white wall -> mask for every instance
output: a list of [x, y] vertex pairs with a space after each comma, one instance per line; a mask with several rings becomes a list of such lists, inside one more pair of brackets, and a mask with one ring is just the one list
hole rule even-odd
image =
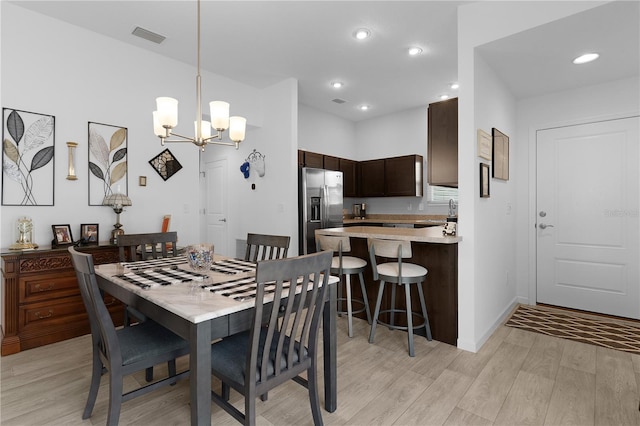
[[298, 140], [298, 149], [330, 155], [342, 158], [357, 160], [356, 123], [302, 104], [301, 103], [298, 107], [298, 125], [299, 129]]
[[[35, 226], [35, 242], [45, 247], [52, 239], [51, 224], [70, 224], [75, 237], [82, 223], [100, 223], [100, 240], [106, 240], [115, 220], [115, 212], [104, 206], [88, 206], [87, 121], [94, 121], [128, 128], [128, 193], [134, 204], [120, 216], [126, 232], [131, 233], [159, 231], [163, 214], [172, 214], [171, 229], [178, 231], [181, 245], [199, 241], [198, 212], [199, 207], [198, 176], [199, 150], [190, 144], [167, 146], [184, 167], [165, 183], [147, 161], [162, 151], [158, 138], [153, 135], [151, 116], [157, 96], [171, 96], [179, 99], [180, 120], [177, 132], [192, 135], [195, 112], [195, 68], [2, 1], [2, 107], [54, 115], [56, 120], [55, 191], [55, 205], [34, 207], [1, 206], [0, 246], [8, 248], [14, 237], [13, 227], [17, 218], [24, 215], [32, 216]], [[252, 126], [246, 144], [256, 126], [262, 126], [262, 108], [260, 91], [208, 72], [202, 72], [204, 100], [220, 99], [230, 101], [232, 114], [245, 115]], [[67, 181], [67, 141], [79, 142], [76, 154], [77, 181]], [[147, 187], [138, 186], [139, 175], [147, 176]]]
[[[228, 165], [228, 242], [227, 253], [235, 255], [235, 239], [245, 240], [248, 232], [291, 236], [291, 243], [289, 253], [297, 253], [297, 123], [297, 80], [289, 79], [262, 90], [260, 103], [269, 107], [264, 109], [264, 122], [278, 124], [274, 126], [264, 126], [259, 129], [251, 129], [238, 151], [222, 147], [207, 148], [203, 158], [204, 162], [219, 158], [226, 158]], [[240, 171], [240, 166], [254, 149], [265, 156], [265, 175], [260, 178], [254, 171], [247, 180]]]
[[[475, 47], [599, 5], [604, 2], [547, 2], [543, 8], [538, 1], [516, 2], [474, 2], [458, 8], [458, 41], [459, 125], [459, 233], [464, 239], [459, 245], [459, 275], [458, 296], [459, 328], [458, 347], [472, 351], [478, 350], [509, 311], [518, 284], [511, 283], [517, 263], [512, 253], [516, 250], [517, 238], [504, 232], [505, 223], [500, 218], [505, 219], [507, 203], [511, 202], [512, 212], [505, 224], [512, 231], [519, 204], [512, 201], [525, 169], [513, 169], [508, 182], [504, 183], [491, 179], [491, 198], [479, 200], [479, 185], [478, 158], [476, 154], [476, 134], [478, 127], [487, 130], [494, 126], [511, 136], [516, 130], [516, 116], [506, 108], [516, 108], [514, 100], [480, 57], [475, 54]], [[516, 135], [510, 139], [513, 160], [523, 143]], [[488, 93], [488, 87], [498, 91], [495, 95]], [[486, 25], [499, 20], [502, 25]]]
[[522, 172], [517, 183], [517, 193], [522, 195], [517, 196], [517, 284], [517, 294], [524, 303], [535, 303], [535, 268], [536, 236], [534, 227], [536, 211], [535, 188], [536, 152], [536, 131], [547, 128], [636, 115], [640, 114], [640, 75], [632, 78], [521, 100], [517, 105], [517, 139], [522, 142], [515, 159], [515, 167]]

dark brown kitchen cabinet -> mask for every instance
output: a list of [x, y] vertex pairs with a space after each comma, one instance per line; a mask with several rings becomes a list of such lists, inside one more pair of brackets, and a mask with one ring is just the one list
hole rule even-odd
[[451, 187], [458, 187], [458, 98], [452, 99], [430, 104], [428, 110], [428, 166], [427, 164], [428, 183], [432, 185]]
[[327, 155], [323, 155], [323, 167], [325, 170], [340, 171], [340, 158], [332, 156]]
[[359, 173], [359, 188], [358, 195], [364, 197], [376, 197], [385, 195], [385, 159], [378, 159], [376, 160], [372, 160], [362, 161], [358, 163]]
[[304, 154], [304, 167], [318, 168], [322, 169], [323, 167], [323, 155], [318, 153], [311, 152], [305, 151]]
[[385, 159], [385, 196], [423, 196], [423, 157], [419, 155], [410, 155]]
[[357, 186], [357, 162], [351, 160], [339, 158], [339, 169], [343, 174], [343, 193], [344, 197], [358, 197]]

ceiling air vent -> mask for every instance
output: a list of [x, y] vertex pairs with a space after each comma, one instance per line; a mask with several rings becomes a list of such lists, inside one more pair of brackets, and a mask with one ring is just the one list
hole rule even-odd
[[136, 27], [132, 33], [134, 35], [155, 43], [159, 44], [164, 41], [166, 37], [156, 33], [150, 31], [140, 27]]
[[338, 104], [342, 104], [347, 102], [348, 101], [338, 98], [336, 98], [331, 101]]

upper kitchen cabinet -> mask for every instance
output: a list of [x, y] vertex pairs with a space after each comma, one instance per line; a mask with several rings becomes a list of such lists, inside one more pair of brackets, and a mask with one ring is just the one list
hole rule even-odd
[[385, 168], [384, 172], [385, 178], [385, 196], [423, 196], [423, 157], [419, 155], [408, 155], [399, 157], [385, 158]]
[[318, 168], [323, 169], [323, 155], [321, 154], [307, 151], [303, 151], [303, 166], [305, 167]]
[[344, 197], [358, 197], [357, 188], [357, 162], [352, 160], [345, 159], [339, 158], [339, 169], [343, 174], [343, 193]]
[[332, 156], [327, 155], [323, 155], [323, 168], [327, 170], [338, 171], [340, 171], [340, 158]]
[[433, 185], [452, 187], [458, 187], [458, 98], [452, 99], [430, 104], [428, 110], [428, 163], [427, 167], [428, 177], [428, 184]]
[[376, 197], [385, 195], [385, 160], [383, 159], [363, 161], [358, 163], [359, 173], [359, 190], [358, 195], [364, 197]]

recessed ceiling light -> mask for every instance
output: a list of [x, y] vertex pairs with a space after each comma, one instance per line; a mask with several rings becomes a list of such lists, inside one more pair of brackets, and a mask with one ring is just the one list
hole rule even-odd
[[331, 87], [338, 89], [344, 86], [344, 83], [343, 83], [339, 81], [334, 81], [330, 83]]
[[361, 105], [357, 108], [360, 109], [362, 111], [366, 111], [370, 109], [370, 106], [365, 104]]
[[364, 28], [359, 28], [361, 29], [357, 29], [354, 33], [354, 37], [359, 40], [362, 40], [368, 38], [371, 34], [371, 33], [368, 29]]
[[441, 95], [440, 98], [441, 100], [445, 100], [449, 98], [449, 96], [445, 94]]
[[582, 64], [590, 62], [596, 60], [599, 56], [599, 54], [595, 53], [586, 53], [574, 59], [573, 62], [575, 64]]
[[420, 54], [423, 50], [419, 47], [410, 47], [408, 50], [408, 54], [411, 56], [415, 56]]
[[457, 83], [452, 83], [450, 86], [451, 89], [455, 90], [459, 88], [459, 84]]

